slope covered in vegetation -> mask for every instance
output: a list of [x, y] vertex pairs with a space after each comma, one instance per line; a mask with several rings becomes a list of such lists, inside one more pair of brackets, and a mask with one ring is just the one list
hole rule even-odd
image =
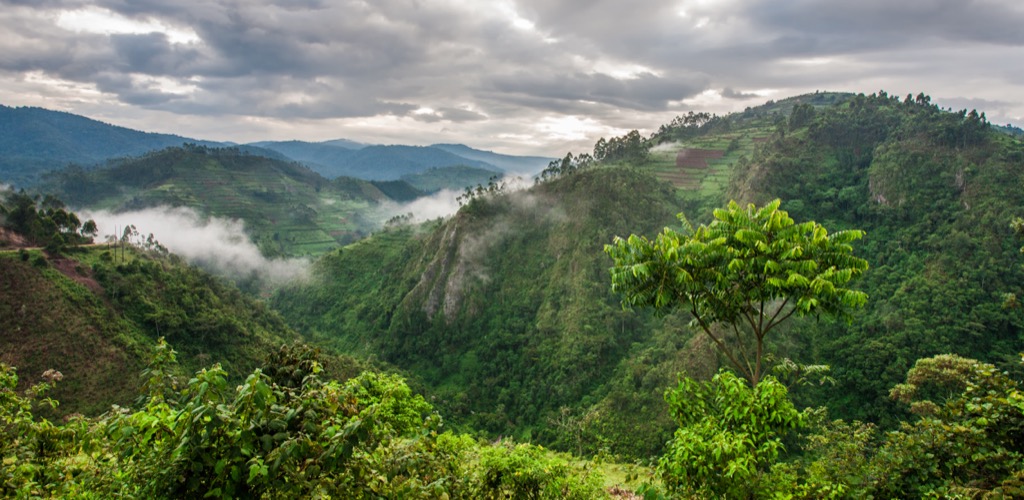
[[[80, 413], [95, 414], [108, 409], [112, 403], [127, 403], [138, 390], [139, 380], [130, 374], [141, 371], [158, 337], [173, 341], [181, 353], [181, 365], [188, 371], [216, 362], [238, 374], [253, 369], [282, 344], [292, 344], [299, 338], [273, 310], [227, 283], [170, 255], [156, 242], [134, 247], [127, 240], [116, 245], [93, 245], [85, 235], [60, 237], [60, 246], [48, 241], [44, 251], [33, 246], [35, 235], [18, 235], [17, 230], [53, 225], [52, 217], [78, 220], [74, 213], [57, 208], [62, 202], [48, 196], [38, 207], [33, 199], [19, 192], [0, 200], [0, 226], [7, 237], [0, 245], [0, 362], [19, 368], [23, 388], [38, 381], [41, 374], [52, 369], [64, 374], [64, 381], [52, 395], [61, 399], [60, 414]], [[329, 359], [333, 374], [356, 369], [331, 355]]]
[[[417, 228], [395, 228], [328, 255], [316, 263], [318, 280], [282, 290], [272, 304], [313, 341], [329, 343], [347, 352], [378, 356], [428, 385], [442, 413], [460, 424], [495, 433], [537, 437], [548, 443], [562, 439], [574, 447], [579, 439], [555, 429], [553, 422], [561, 419], [565, 425], [583, 418], [582, 410], [604, 398], [618, 366], [636, 354], [634, 343], [649, 345], [653, 329], [663, 324], [622, 311], [607, 284], [607, 267], [600, 250], [613, 235], [641, 226], [653, 231], [673, 220], [674, 192], [650, 175], [631, 169], [598, 169], [542, 184], [528, 191], [504, 193], [472, 200], [453, 218]], [[675, 347], [681, 325], [667, 324], [669, 341]], [[660, 379], [647, 381], [654, 392]], [[646, 446], [658, 447], [660, 436]]]
[[325, 179], [301, 165], [250, 154], [232, 148], [220, 149], [188, 145], [159, 151], [136, 158], [114, 161], [105, 167], [92, 170], [70, 168], [51, 174], [42, 188], [58, 194], [74, 207], [123, 211], [161, 206], [193, 208], [205, 215], [243, 220], [253, 240], [265, 255], [302, 255], [317, 254], [363, 237], [380, 224], [371, 210], [380, 202], [389, 199], [386, 194], [369, 182], [349, 178]]
[[1005, 293], [1020, 293], [1024, 275], [1010, 221], [1021, 213], [1024, 202], [1024, 142], [994, 130], [975, 112], [944, 113], [922, 95], [901, 99], [883, 94], [854, 97], [839, 106], [818, 111], [804, 109], [802, 118], [779, 125], [768, 143], [738, 167], [732, 195], [754, 202], [781, 196], [795, 218], [816, 220], [834, 228], [862, 228], [868, 233], [858, 252], [872, 265], [860, 287], [871, 296], [865, 312], [849, 325], [824, 323], [807, 325], [794, 332], [796, 350], [802, 358], [832, 365], [839, 389], [824, 390], [820, 396], [838, 416], [856, 417], [887, 423], [895, 416], [886, 394], [917, 359], [943, 353], [954, 353], [991, 362], [1006, 370], [1019, 371], [1017, 360], [1022, 340], [1020, 311], [1004, 301]]

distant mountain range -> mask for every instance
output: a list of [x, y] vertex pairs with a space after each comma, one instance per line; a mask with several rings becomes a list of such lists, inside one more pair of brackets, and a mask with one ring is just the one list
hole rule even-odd
[[129, 157], [188, 143], [210, 147], [234, 147], [248, 153], [275, 159], [296, 161], [329, 179], [345, 176], [368, 180], [395, 180], [432, 169], [458, 166], [478, 169], [474, 178], [505, 173], [530, 174], [538, 172], [548, 164], [550, 158], [513, 156], [478, 150], [463, 145], [441, 144], [432, 146], [368, 145], [344, 139], [313, 143], [300, 141], [267, 141], [241, 145], [190, 138], [176, 135], [149, 133], [112, 125], [78, 115], [34, 107], [10, 107], [0, 105], [0, 182], [29, 186], [38, 182], [42, 174], [72, 164], [91, 167], [115, 158]]

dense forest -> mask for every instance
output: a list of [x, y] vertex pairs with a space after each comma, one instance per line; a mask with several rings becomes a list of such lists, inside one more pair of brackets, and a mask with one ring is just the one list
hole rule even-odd
[[[57, 425], [46, 396], [79, 378], [50, 371], [32, 388], [4, 364], [0, 387], [5, 495], [302, 496], [502, 498], [623, 496], [709, 498], [1016, 497], [1024, 494], [1024, 402], [1020, 390], [1022, 242], [1013, 225], [1024, 206], [1024, 142], [989, 125], [982, 113], [942, 111], [923, 94], [901, 98], [881, 92], [870, 95], [820, 93], [795, 97], [724, 117], [690, 113], [645, 138], [637, 133], [598, 141], [593, 153], [571, 154], [550, 164], [525, 191], [498, 182], [468, 191], [457, 215], [415, 226], [401, 220], [365, 239], [329, 252], [315, 263], [314, 279], [281, 288], [266, 305], [142, 242], [125, 252], [101, 248], [12, 251], [1, 255], [10, 301], [3, 331], [33, 332], [51, 318], [28, 315], [33, 299], [18, 307], [28, 285], [44, 300], [86, 310], [98, 337], [126, 352], [144, 382], [98, 398], [123, 405], [112, 411], [82, 407], [86, 415]], [[27, 350], [9, 364], [29, 366], [35, 354]], [[17, 373], [45, 373], [39, 362]], [[143, 395], [129, 405], [127, 391]]]

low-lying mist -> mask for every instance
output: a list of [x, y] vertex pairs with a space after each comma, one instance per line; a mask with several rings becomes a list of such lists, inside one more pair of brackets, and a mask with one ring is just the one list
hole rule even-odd
[[[457, 212], [460, 206], [457, 198], [463, 194], [462, 190], [443, 189], [428, 196], [418, 198], [410, 202], [403, 203], [389, 202], [381, 205], [379, 211], [382, 220], [397, 216], [412, 214], [410, 222], [417, 223], [453, 215]], [[533, 185], [529, 178], [506, 176], [497, 182], [504, 185], [503, 192], [512, 192], [524, 190]]]
[[162, 206], [137, 211], [114, 213], [106, 211], [80, 211], [81, 219], [94, 219], [99, 229], [98, 241], [105, 241], [128, 225], [133, 225], [143, 238], [150, 234], [161, 244], [174, 253], [181, 256], [191, 263], [207, 268], [216, 273], [238, 279], [250, 279], [254, 277], [269, 285], [276, 285], [309, 277], [310, 260], [302, 258], [289, 258], [269, 259], [263, 256], [247, 234], [242, 221], [215, 217], [205, 217], [191, 208]]
[[448, 189], [444, 189], [429, 196], [421, 197], [406, 203], [388, 202], [382, 204], [379, 208], [380, 218], [387, 219], [396, 216], [401, 216], [412, 214], [411, 222], [417, 223], [439, 218], [447, 217], [457, 212], [460, 207], [457, 199], [461, 192]]

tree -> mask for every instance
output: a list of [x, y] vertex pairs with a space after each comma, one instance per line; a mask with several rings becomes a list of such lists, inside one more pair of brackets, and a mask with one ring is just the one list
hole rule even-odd
[[[653, 240], [632, 234], [628, 239], [617, 238], [604, 249], [614, 262], [611, 272], [613, 291], [623, 294], [623, 307], [651, 307], [661, 313], [683, 308], [692, 314], [694, 324], [707, 334], [733, 367], [755, 387], [764, 374], [763, 363], [765, 338], [778, 325], [794, 315], [824, 314], [847, 319], [851, 311], [866, 304], [867, 294], [847, 287], [869, 267], [865, 260], [854, 256], [850, 243], [863, 237], [864, 232], [859, 230], [840, 231], [832, 234], [815, 222], [796, 223], [780, 207], [781, 201], [775, 200], [760, 208], [750, 203], [745, 209], [733, 201], [724, 209], [715, 210], [713, 221], [694, 230], [681, 213], [684, 233], [667, 228]], [[735, 339], [729, 342], [726, 336], [730, 331]]]

